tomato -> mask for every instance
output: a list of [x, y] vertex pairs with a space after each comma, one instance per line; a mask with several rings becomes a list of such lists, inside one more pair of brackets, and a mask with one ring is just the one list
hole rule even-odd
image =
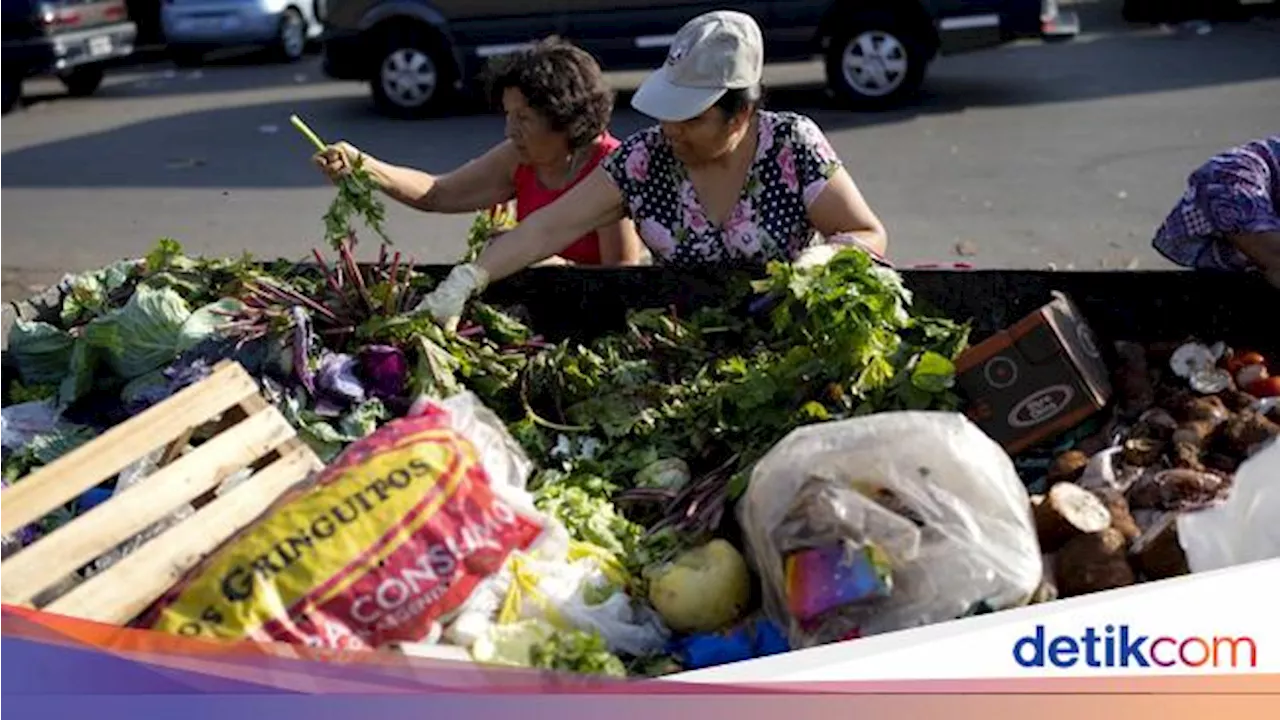
[[1262, 398], [1267, 397], [1280, 397], [1280, 376], [1274, 376], [1259, 380], [1247, 387], [1247, 392], [1252, 395]]
[[1266, 359], [1259, 353], [1251, 351], [1247, 351], [1231, 356], [1227, 362], [1227, 369], [1233, 376], [1242, 369], [1251, 365], [1266, 365]]

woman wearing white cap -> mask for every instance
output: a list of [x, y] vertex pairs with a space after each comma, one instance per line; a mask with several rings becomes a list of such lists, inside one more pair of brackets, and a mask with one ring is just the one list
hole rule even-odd
[[665, 65], [646, 79], [632, 100], [633, 108], [660, 121], [658, 125], [633, 134], [574, 189], [488, 246], [473, 264], [459, 265], [419, 306], [447, 325], [457, 320], [467, 300], [490, 283], [556, 254], [585, 231], [630, 216], [657, 262], [680, 265], [757, 260], [788, 260], [806, 264], [822, 262], [841, 246], [854, 245], [881, 259], [887, 243], [884, 227], [869, 207], [819, 127], [806, 116], [760, 110], [763, 46], [761, 31], [750, 15], [718, 10], [691, 20], [675, 35]]

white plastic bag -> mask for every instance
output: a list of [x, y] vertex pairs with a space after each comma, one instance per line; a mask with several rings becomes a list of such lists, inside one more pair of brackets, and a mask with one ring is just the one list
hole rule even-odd
[[1252, 456], [1237, 469], [1230, 495], [1224, 503], [1197, 511], [1180, 514], [1177, 520], [1178, 537], [1192, 572], [1202, 572], [1280, 557], [1280, 442], [1272, 442], [1269, 446]]
[[[467, 647], [481, 647], [502, 634], [506, 628], [533, 620], [563, 630], [573, 629], [598, 632], [613, 652], [641, 656], [660, 651], [666, 644], [670, 634], [658, 615], [646, 605], [634, 603], [621, 587], [627, 574], [606, 551], [585, 543], [570, 542], [563, 554], [516, 554], [511, 557], [501, 573], [492, 580], [484, 596], [475, 597], [464, 612], [446, 631], [445, 636], [450, 642]], [[611, 585], [615, 590], [601, 601]]]
[[[500, 625], [531, 619], [542, 620], [558, 628], [598, 632], [612, 651], [640, 656], [659, 651], [665, 646], [669, 633], [656, 613], [646, 605], [634, 603], [622, 587], [626, 580], [626, 573], [606, 551], [584, 543], [572, 542], [566, 558], [556, 561], [546, 561], [520, 556], [513, 557], [504, 572], [510, 585], [497, 619]], [[606, 593], [611, 585], [614, 590], [603, 601], [591, 595]]]
[[[1027, 601], [1042, 579], [1042, 561], [1025, 489], [1007, 453], [962, 414], [938, 412], [891, 412], [804, 427], [783, 438], [756, 466], [738, 512], [750, 560], [762, 577], [765, 611], [788, 633], [793, 649], [954, 619], [983, 605], [998, 609]], [[864, 590], [871, 566], [883, 575], [875, 592], [848, 601], [848, 588], [859, 583]], [[827, 607], [798, 619], [794, 608]], [[826, 552], [834, 545], [836, 558], [814, 559], [813, 552]]]

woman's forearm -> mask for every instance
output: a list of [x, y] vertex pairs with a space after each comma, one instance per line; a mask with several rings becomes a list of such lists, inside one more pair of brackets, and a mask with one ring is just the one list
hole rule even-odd
[[488, 243], [475, 262], [487, 275], [489, 282], [498, 281], [531, 265], [560, 253], [570, 246], [575, 239], [594, 229], [618, 222], [623, 218], [622, 201], [620, 193], [601, 168], [596, 168], [588, 177], [554, 202], [532, 214], [513, 229]]
[[437, 187], [438, 178], [426, 172], [407, 167], [393, 165], [369, 156], [364, 155], [364, 168], [382, 191], [391, 198], [409, 207], [429, 212], [436, 212], [433, 201], [433, 190]]
[[490, 241], [481, 252], [474, 263], [484, 270], [489, 282], [495, 282], [537, 263], [552, 258], [571, 244], [572, 238], [559, 237], [564, 233], [556, 233], [544, 223], [536, 223], [535, 216]]
[[880, 257], [885, 257], [887, 250], [887, 233], [882, 229], [864, 229], [866, 230], [847, 231], [838, 233], [828, 236], [828, 242], [839, 245], [856, 245], [875, 254]]

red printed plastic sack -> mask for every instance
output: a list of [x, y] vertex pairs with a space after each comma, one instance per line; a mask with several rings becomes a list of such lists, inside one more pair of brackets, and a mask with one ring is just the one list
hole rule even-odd
[[423, 415], [393, 421], [347, 449], [313, 484], [285, 495], [263, 516], [225, 543], [147, 612], [137, 625], [190, 636], [283, 641], [335, 648], [370, 648], [394, 641], [417, 642], [429, 634], [432, 623], [456, 612], [489, 576], [496, 574], [514, 549], [527, 550], [544, 533], [543, 519], [530, 507], [512, 503], [494, 490], [473, 444], [450, 424], [448, 413], [432, 406]]

